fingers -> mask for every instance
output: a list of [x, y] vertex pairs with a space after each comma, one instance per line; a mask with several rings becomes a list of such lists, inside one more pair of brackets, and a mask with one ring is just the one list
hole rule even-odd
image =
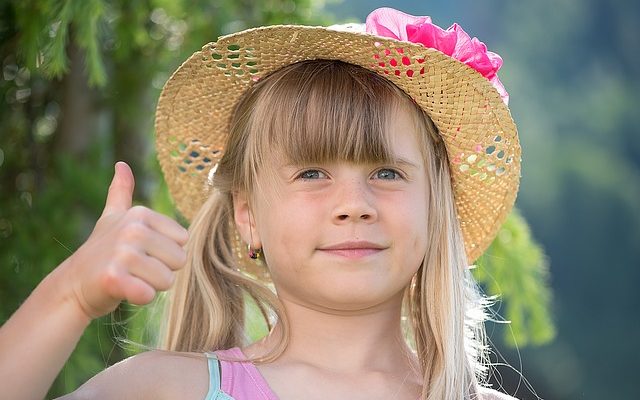
[[121, 283], [117, 287], [117, 291], [113, 296], [120, 299], [125, 299], [132, 304], [143, 305], [150, 303], [154, 298], [156, 293], [156, 289], [143, 279], [131, 275], [123, 278]]
[[130, 303], [138, 305], [143, 305], [151, 303], [155, 297], [156, 291], [148, 284], [144, 281], [135, 277], [131, 277], [127, 283], [124, 287], [125, 293], [125, 297]]
[[[148, 285], [154, 292], [160, 290], [169, 290], [175, 278], [174, 272], [184, 266], [186, 262], [186, 252], [176, 240], [154, 229], [151, 225], [164, 227], [163, 229], [174, 232], [173, 236], [185, 241], [186, 237], [182, 239], [180, 231], [187, 235], [186, 230], [170, 219], [144, 207], [136, 206], [129, 211], [133, 218], [120, 233], [119, 238], [120, 244], [117, 248], [116, 264], [119, 270], [124, 272], [125, 276], [135, 277]], [[136, 286], [133, 290], [137, 295], [135, 304], [145, 304], [139, 302], [149, 295], [148, 289]], [[113, 272], [114, 275], [119, 276], [121, 272]], [[135, 302], [127, 295], [126, 299]]]
[[166, 291], [171, 287], [175, 279], [175, 272], [167, 267], [166, 265], [155, 258], [148, 256], [142, 256], [141, 261], [129, 272], [134, 276], [142, 280], [149, 285], [156, 291]]
[[141, 206], [135, 206], [131, 211], [136, 219], [142, 221], [152, 229], [174, 241], [181, 246], [186, 245], [188, 238], [188, 234], [187, 230], [174, 220], [162, 214]]
[[127, 234], [129, 235], [128, 242], [139, 247], [141, 254], [146, 254], [158, 260], [172, 270], [180, 269], [186, 262], [186, 252], [177, 242], [142, 223], [140, 223], [132, 226]]
[[105, 289], [111, 298], [121, 300], [126, 300], [134, 304], [146, 304], [152, 301], [157, 291], [164, 291], [169, 289], [175, 280], [175, 273], [163, 263], [157, 259], [147, 255], [140, 249], [133, 246], [125, 246], [120, 249], [117, 263], [102, 275], [101, 279]]
[[184, 228], [178, 223], [165, 215], [152, 211], [152, 215], [145, 216], [144, 220], [152, 229], [174, 241], [181, 246], [184, 246], [189, 238], [189, 234], [185, 228]]
[[134, 304], [146, 304], [152, 301], [157, 291], [169, 290], [175, 279], [175, 270], [182, 268], [186, 262], [186, 251], [182, 248], [188, 241], [188, 231], [169, 217], [142, 206], [132, 207], [132, 199], [135, 182], [130, 168], [124, 161], [115, 164], [115, 170], [101, 218], [114, 214], [121, 214], [115, 219], [104, 219], [99, 240], [112, 236], [115, 246], [108, 257], [112, 260], [106, 270], [101, 273], [101, 285], [111, 299], [124, 299]]
[[133, 174], [129, 166], [124, 162], [119, 162], [115, 164], [115, 173], [108, 191], [108, 194], [102, 216], [109, 215], [113, 213], [127, 211], [132, 206], [132, 199], [135, 182]]

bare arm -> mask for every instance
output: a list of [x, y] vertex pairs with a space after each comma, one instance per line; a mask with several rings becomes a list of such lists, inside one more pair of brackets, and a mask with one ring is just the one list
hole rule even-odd
[[41, 282], [24, 303], [0, 329], [0, 379], [3, 395], [13, 400], [42, 399], [73, 350], [86, 327], [92, 319], [113, 311], [123, 299], [135, 304], [146, 304], [153, 300], [157, 290], [166, 290], [172, 285], [175, 271], [184, 265], [187, 256], [182, 248], [189, 234], [176, 221], [143, 207], [131, 207], [134, 179], [129, 167], [123, 163], [116, 165], [116, 173], [110, 187], [104, 210], [92, 233], [85, 243]]
[[202, 354], [155, 351], [150, 351], [133, 356], [114, 365], [96, 375], [74, 392], [58, 400], [125, 400], [129, 399], [136, 400], [150, 399], [157, 400], [169, 399], [200, 400], [205, 398], [209, 387], [209, 375], [206, 361]]
[[91, 320], [78, 308], [76, 303], [59, 289], [65, 284], [60, 281], [61, 274], [56, 270], [42, 281], [21, 307], [0, 329], [0, 380], [3, 384], [3, 391], [10, 399], [26, 399], [43, 398], [60, 370], [72, 352], [83, 332]]

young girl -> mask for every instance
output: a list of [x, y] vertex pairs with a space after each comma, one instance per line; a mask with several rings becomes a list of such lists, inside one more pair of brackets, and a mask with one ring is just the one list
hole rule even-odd
[[[66, 398], [152, 399], [505, 399], [510, 397], [482, 386], [486, 376], [486, 349], [483, 340], [484, 299], [478, 294], [468, 267], [489, 245], [514, 202], [520, 175], [520, 150], [516, 129], [506, 104], [507, 95], [496, 75], [502, 60], [455, 24], [446, 31], [432, 24], [428, 17], [414, 17], [386, 7], [370, 14], [365, 25], [321, 27], [275, 26], [252, 29], [220, 38], [189, 58], [168, 81], [159, 100], [156, 121], [158, 154], [162, 169], [178, 209], [191, 221], [189, 233], [172, 220], [144, 207], [131, 207], [134, 177], [126, 164], [118, 162], [103, 213], [89, 239], [43, 281], [0, 331], [0, 371], [5, 399], [42, 399], [90, 320], [113, 310], [123, 299], [135, 304], [148, 304], [158, 291], [170, 289], [161, 350], [142, 353], [106, 369]], [[251, 344], [244, 326], [246, 307], [253, 302], [262, 310], [269, 333]]]

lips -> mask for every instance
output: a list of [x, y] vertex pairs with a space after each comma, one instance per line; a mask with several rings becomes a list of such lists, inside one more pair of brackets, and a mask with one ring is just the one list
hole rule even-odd
[[375, 243], [366, 241], [348, 241], [320, 248], [319, 250], [325, 253], [337, 256], [353, 259], [361, 258], [379, 253], [388, 247]]
[[367, 249], [376, 249], [381, 250], [387, 247], [380, 245], [376, 243], [365, 241], [348, 241], [320, 248], [320, 250], [344, 250]]

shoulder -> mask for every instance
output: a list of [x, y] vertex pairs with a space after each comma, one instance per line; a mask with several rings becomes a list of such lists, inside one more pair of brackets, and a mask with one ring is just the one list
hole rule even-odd
[[209, 375], [206, 358], [203, 354], [160, 351], [148, 351], [128, 358], [104, 370], [92, 378], [74, 392], [61, 398], [65, 400], [103, 399], [172, 399], [176, 398], [189, 399], [204, 399], [208, 391]]
[[479, 395], [479, 400], [517, 400], [517, 399], [509, 395], [500, 392], [494, 389], [484, 387], [480, 387], [478, 392], [480, 396]]

